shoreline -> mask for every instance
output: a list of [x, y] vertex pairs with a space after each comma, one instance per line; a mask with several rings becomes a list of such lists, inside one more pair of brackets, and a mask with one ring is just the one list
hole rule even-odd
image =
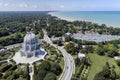
[[52, 16], [56, 16], [58, 18], [62, 20], [65, 20], [71, 22], [76, 21], [74, 19], [70, 18], [66, 18], [59, 15], [55, 15], [54, 12], [49, 12], [48, 14]]
[[105, 23], [97, 21], [91, 20], [79, 19], [71, 18], [65, 17], [67, 16], [62, 16], [55, 14], [57, 12], [49, 12], [48, 14], [52, 16], [54, 16], [62, 20], [65, 20], [69, 22], [80, 21], [82, 21], [94, 23], [100, 25], [105, 24], [107, 27], [120, 28], [119, 26], [112, 25]]

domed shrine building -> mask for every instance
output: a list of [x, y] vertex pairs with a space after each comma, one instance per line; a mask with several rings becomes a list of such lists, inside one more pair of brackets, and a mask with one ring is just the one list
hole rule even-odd
[[40, 54], [40, 49], [37, 38], [34, 33], [30, 32], [27, 32], [26, 36], [24, 38], [24, 42], [22, 46], [22, 49], [20, 50], [21, 56], [24, 56], [28, 58], [35, 56], [34, 57], [38, 54]]
[[23, 41], [22, 47], [15, 55], [13, 58], [14, 61], [15, 59], [16, 63], [32, 63], [38, 60], [43, 59], [44, 59], [45, 54], [46, 56], [46, 51], [44, 49], [40, 48], [39, 43], [38, 45], [38, 40], [35, 34], [31, 31], [27, 32], [27, 33], [24, 38], [24, 43]]

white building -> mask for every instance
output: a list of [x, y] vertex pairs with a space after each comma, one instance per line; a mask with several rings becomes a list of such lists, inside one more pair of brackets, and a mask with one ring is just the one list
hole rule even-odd
[[22, 47], [21, 51], [20, 49], [21, 55], [22, 56], [26, 56], [28, 58], [34, 56], [35, 56], [40, 53], [40, 49], [37, 38], [33, 32], [32, 34], [31, 30], [29, 33], [28, 31], [25, 37], [24, 36], [24, 41]]
[[13, 58], [14, 61], [16, 61], [16, 63], [32, 63], [42, 59], [44, 59], [44, 58], [47, 53], [44, 49], [40, 48], [39, 43], [38, 45], [38, 40], [36, 36], [33, 32], [30, 31], [29, 33], [28, 31], [24, 38], [24, 41], [22, 45], [22, 48], [17, 52], [16, 53]]
[[85, 57], [85, 54], [79, 53], [78, 52], [78, 57], [80, 60]]
[[68, 35], [66, 36], [72, 36], [72, 33], [68, 32], [64, 34]]

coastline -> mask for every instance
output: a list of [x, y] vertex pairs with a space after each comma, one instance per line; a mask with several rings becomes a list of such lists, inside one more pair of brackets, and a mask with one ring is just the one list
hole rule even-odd
[[105, 24], [107, 27], [120, 28], [120, 26], [112, 25], [111, 26], [112, 22], [111, 24], [105, 23], [99, 21], [93, 20], [89, 20], [80, 18], [78, 19], [74, 18], [61, 15], [57, 14], [55, 13], [57, 12], [49, 12], [48, 14], [52, 16], [54, 16], [62, 20], [65, 20], [70, 22], [77, 21], [81, 21], [90, 22], [100, 25]]
[[71, 18], [67, 18], [59, 15], [53, 14], [56, 12], [49, 12], [48, 14], [52, 16], [54, 16], [62, 20], [66, 20], [70, 22], [76, 21], [75, 20]]

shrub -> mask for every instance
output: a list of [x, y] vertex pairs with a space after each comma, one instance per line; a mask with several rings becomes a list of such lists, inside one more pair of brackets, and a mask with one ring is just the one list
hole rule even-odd
[[57, 78], [55, 74], [53, 73], [49, 73], [45, 76], [44, 80], [57, 80]]
[[116, 60], [118, 66], [120, 67], [120, 60]]

